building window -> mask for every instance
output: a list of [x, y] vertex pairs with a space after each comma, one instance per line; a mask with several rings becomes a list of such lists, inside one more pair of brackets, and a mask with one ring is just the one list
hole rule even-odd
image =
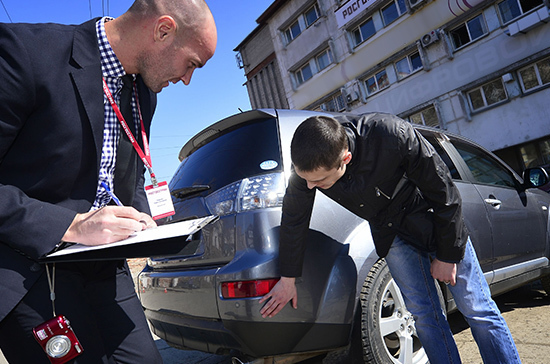
[[313, 75], [310, 64], [308, 63], [297, 71], [295, 74], [296, 76], [297, 82], [299, 85], [305, 82], [310, 79]]
[[476, 111], [485, 108], [503, 101], [508, 99], [507, 94], [503, 83], [501, 78], [499, 78], [470, 91], [467, 93], [469, 102], [472, 110]]
[[439, 119], [435, 108], [433, 105], [421, 111], [416, 113], [409, 116], [409, 120], [411, 123], [428, 126], [439, 128], [440, 126]]
[[305, 12], [299, 15], [297, 19], [288, 27], [282, 31], [285, 45], [289, 43], [302, 33], [304, 29], [305, 29], [314, 23], [319, 17], [319, 10], [317, 4], [316, 4], [311, 7]]
[[353, 42], [355, 47], [374, 35], [376, 32], [373, 20], [370, 18], [351, 31], [352, 37]]
[[550, 83], [550, 58], [547, 58], [540, 61], [530, 65], [522, 69], [518, 72], [521, 83], [522, 88], [524, 92], [529, 91], [541, 87]]
[[333, 61], [332, 53], [330, 49], [326, 49], [311, 59], [296, 71], [294, 73], [297, 84], [298, 85], [302, 84], [311, 78], [317, 73], [328, 67]]
[[530, 168], [540, 166], [550, 167], [550, 139], [546, 139], [533, 142], [529, 143], [522, 146], [519, 149], [520, 154], [525, 168]]
[[415, 52], [399, 60], [395, 64], [396, 71], [398, 79], [402, 79], [419, 70], [423, 68], [422, 61], [419, 52]]
[[405, 4], [405, 0], [393, 0], [390, 4], [383, 8], [382, 8], [381, 12], [384, 22], [385, 26], [390, 24], [402, 15], [406, 13], [407, 9]]
[[498, 3], [498, 7], [503, 23], [506, 23], [514, 19], [519, 17], [537, 7], [543, 4], [543, 0], [506, 0]]
[[474, 18], [469, 20], [457, 27], [450, 31], [450, 34], [454, 44], [455, 49], [460, 48], [474, 41], [487, 33], [487, 29], [485, 23], [482, 13]]
[[320, 104], [318, 108], [316, 108], [316, 111], [339, 112], [344, 111], [346, 108], [346, 104], [343, 96], [340, 92], [339, 94], [335, 95], [328, 99], [324, 102]]
[[307, 28], [308, 27], [314, 23], [319, 17], [319, 11], [316, 3], [314, 6], [313, 6], [304, 13], [304, 17]]
[[364, 81], [366, 86], [367, 91], [367, 95], [369, 96], [388, 87], [389, 87], [390, 83], [387, 74], [385, 70], [382, 70]]
[[301, 34], [301, 29], [298, 21], [295, 21], [291, 26], [287, 28], [284, 32], [286, 44], [288, 44], [300, 34]]
[[332, 62], [332, 58], [331, 53], [329, 49], [328, 49], [319, 54], [316, 58], [316, 62], [318, 70], [319, 72], [329, 66]]

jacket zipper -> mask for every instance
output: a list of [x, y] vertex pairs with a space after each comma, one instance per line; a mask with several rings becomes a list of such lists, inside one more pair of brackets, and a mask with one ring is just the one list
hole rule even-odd
[[386, 194], [377, 187], [375, 187], [376, 195], [378, 197], [383, 196], [389, 200], [392, 198]]

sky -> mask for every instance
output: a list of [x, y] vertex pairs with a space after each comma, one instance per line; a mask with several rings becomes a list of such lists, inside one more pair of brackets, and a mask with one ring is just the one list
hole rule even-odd
[[[274, 0], [206, 0], [215, 18], [218, 32], [218, 42], [215, 55], [203, 68], [195, 71], [190, 84], [186, 86], [181, 82], [175, 85], [171, 84], [158, 95], [158, 103], [151, 129], [150, 144], [154, 171], [159, 181], [169, 181], [179, 164], [177, 156], [182, 146], [194, 135], [208, 126], [224, 118], [251, 108], [245, 84], [246, 79], [243, 70], [237, 67], [234, 50], [257, 26], [256, 19], [265, 11]], [[14, 22], [37, 23], [50, 22], [66, 24], [80, 24], [91, 18], [106, 15], [116, 17], [127, 11], [133, 0], [0, 0], [0, 22]]]

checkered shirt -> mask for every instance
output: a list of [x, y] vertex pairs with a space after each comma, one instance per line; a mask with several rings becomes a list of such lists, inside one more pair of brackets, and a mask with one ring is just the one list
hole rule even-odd
[[[117, 193], [114, 189], [114, 174], [118, 141], [120, 137], [120, 124], [114, 111], [105, 94], [104, 95], [104, 117], [105, 119], [103, 137], [103, 143], [99, 173], [99, 177], [97, 185], [96, 197], [91, 210], [95, 210], [109, 203], [111, 198], [101, 185], [101, 182], [105, 182], [113, 192]], [[112, 49], [107, 38], [105, 30], [105, 22], [114, 19], [109, 17], [103, 17], [96, 23], [96, 27], [98, 42], [101, 58], [102, 74], [116, 102], [120, 103], [120, 94], [123, 84], [121, 77], [127, 74]], [[135, 96], [133, 93], [132, 98], [133, 121], [135, 124], [135, 131], [139, 130], [139, 118]]]

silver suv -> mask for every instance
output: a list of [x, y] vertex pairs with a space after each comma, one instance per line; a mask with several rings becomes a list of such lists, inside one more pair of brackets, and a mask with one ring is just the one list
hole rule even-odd
[[[202, 131], [185, 144], [179, 155], [181, 163], [170, 184], [176, 211], [175, 220], [214, 215], [221, 217], [191, 238], [184, 255], [149, 259], [146, 267], [139, 277], [140, 297], [154, 332], [174, 347], [220, 354], [239, 353], [243, 360], [296, 354], [296, 358], [305, 358], [304, 353], [318, 353], [352, 347], [347, 352], [363, 363], [427, 363], [427, 358], [417, 337], [413, 319], [409, 313], [384, 261], [376, 255], [368, 223], [327, 198], [321, 193], [317, 193], [302, 277], [297, 280], [298, 310], [287, 305], [275, 318], [261, 318], [259, 300], [278, 280], [278, 237], [282, 200], [290, 170], [290, 141], [296, 126], [316, 112], [283, 110], [254, 110], [226, 118]], [[482, 267], [493, 294], [499, 294], [541, 277], [546, 291], [550, 291], [549, 194], [535, 188], [547, 182], [549, 178], [542, 169], [528, 170], [525, 181], [494, 155], [468, 140], [436, 129], [420, 128], [421, 133], [431, 142], [447, 164], [462, 195], [464, 216]], [[441, 289], [441, 299], [449, 311], [454, 309], [453, 298], [444, 285]]]

